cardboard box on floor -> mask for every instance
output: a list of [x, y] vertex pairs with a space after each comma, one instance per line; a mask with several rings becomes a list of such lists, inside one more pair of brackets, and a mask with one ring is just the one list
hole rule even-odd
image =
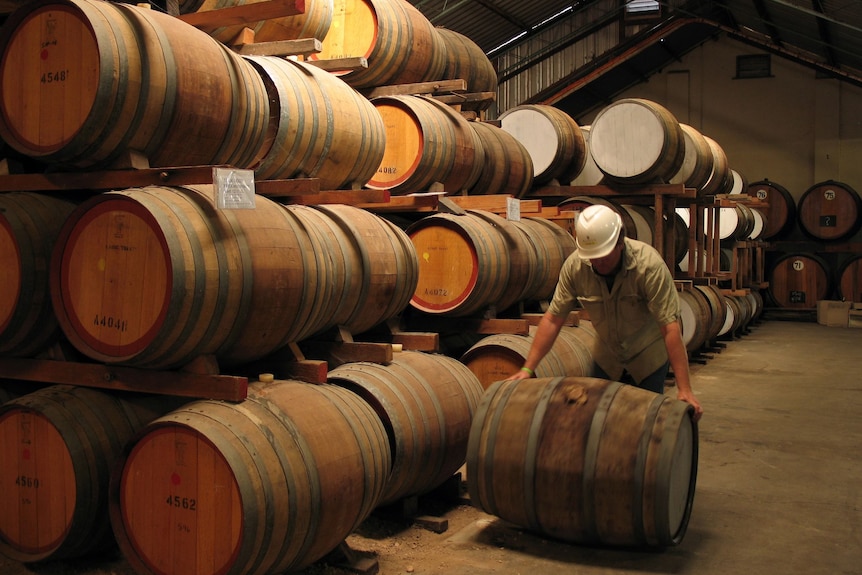
[[848, 327], [849, 323], [849, 313], [853, 302], [847, 302], [828, 300], [821, 300], [817, 302], [817, 321], [819, 324], [833, 327]]

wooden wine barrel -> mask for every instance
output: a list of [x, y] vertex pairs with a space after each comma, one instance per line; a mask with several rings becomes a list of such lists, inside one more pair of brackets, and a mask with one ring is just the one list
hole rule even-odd
[[538, 289], [543, 278], [539, 274], [540, 270], [538, 261], [539, 255], [534, 244], [530, 240], [523, 227], [496, 214], [480, 210], [467, 210], [470, 214], [484, 221], [501, 235], [507, 250], [509, 274], [505, 289], [494, 305], [497, 310], [502, 311], [517, 303], [531, 298]]
[[0, 36], [2, 93], [0, 97], [0, 135], [14, 150], [45, 162], [87, 167], [107, 164], [128, 151], [138, 151], [148, 158], [150, 166], [229, 164], [242, 169], [258, 162], [270, 124], [269, 104], [262, 80], [244, 60], [210, 36], [166, 14], [126, 4], [86, 0], [41, 0], [27, 4], [10, 16]]
[[[655, 211], [652, 206], [634, 205], [625, 204], [620, 206], [629, 216], [634, 225], [634, 235], [628, 234], [628, 236], [656, 247], [657, 238], [655, 227]], [[671, 220], [663, 215], [663, 234], [672, 236], [676, 263], [680, 263], [685, 258], [688, 248], [688, 227], [686, 221], [675, 211]]]
[[306, 233], [282, 206], [258, 195], [255, 210], [216, 210], [212, 186], [173, 188], [151, 187], [100, 194], [83, 203], [67, 221], [53, 255], [51, 278], [52, 301], [61, 327], [71, 343], [85, 355], [98, 361], [157, 368], [183, 365], [201, 354], [213, 354], [226, 365], [248, 362], [302, 337], [319, 286], [326, 284], [326, 270], [320, 268]]
[[[318, 326], [312, 333], [338, 324], [352, 333], [362, 333], [402, 312], [409, 304], [418, 284], [419, 266], [414, 246], [405, 232], [390, 222], [365, 210], [352, 206], [332, 204], [315, 206], [312, 210], [328, 218], [332, 223], [320, 225], [333, 229], [333, 234], [314, 253], [322, 261], [328, 261], [350, 245], [354, 248], [347, 253], [344, 273], [327, 274], [325, 285], [331, 286], [344, 281], [344, 288], [334, 290], [335, 295], [321, 300], [318, 309], [327, 320], [323, 327]], [[312, 219], [308, 219], [309, 211], [301, 206], [286, 206], [287, 209], [309, 224], [306, 229], [314, 225]]]
[[484, 219], [472, 213], [457, 215], [440, 213], [420, 219], [406, 230], [413, 244], [419, 261], [419, 277], [416, 289], [410, 301], [411, 306], [425, 313], [458, 316], [470, 315], [497, 302], [503, 295], [508, 286], [509, 270], [508, 250], [502, 235]]
[[708, 301], [702, 292], [693, 288], [678, 291], [681, 311], [680, 323], [682, 330], [682, 338], [688, 352], [695, 352], [704, 346], [709, 339], [712, 322], [712, 312]]
[[838, 268], [837, 278], [839, 299], [845, 301], [858, 302], [862, 302], [862, 255], [857, 254], [846, 259]]
[[391, 467], [390, 445], [383, 424], [370, 406], [352, 392], [333, 385], [313, 385], [290, 381], [277, 381], [271, 384], [250, 386], [248, 399], [238, 404], [201, 400], [159, 418], [141, 430], [119, 463], [112, 482], [110, 505], [111, 521], [122, 551], [136, 571], [169, 575], [247, 573], [278, 573], [303, 567], [331, 552], [368, 516], [382, 496]]
[[805, 192], [799, 200], [797, 210], [800, 229], [808, 236], [817, 240], [834, 241], [846, 239], [854, 235], [862, 225], [862, 200], [854, 189], [846, 184], [834, 181], [826, 181], [814, 185]]
[[566, 112], [552, 106], [535, 104], [523, 104], [507, 110], [499, 118], [502, 128], [518, 140], [527, 150], [532, 160], [534, 171], [534, 182], [545, 183], [555, 180], [568, 183], [580, 173], [586, 163], [586, 145], [579, 126]]
[[777, 307], [796, 309], [815, 309], [818, 300], [829, 299], [832, 291], [831, 271], [825, 261], [817, 255], [808, 253], [789, 253], [781, 256], [773, 263], [768, 273], [768, 294]]
[[[464, 352], [460, 359], [478, 379], [486, 390], [494, 383], [507, 378], [518, 371], [524, 364], [534, 337], [510, 334], [494, 334], [481, 339]], [[593, 350], [596, 343], [596, 334], [589, 322], [583, 321], [578, 327], [563, 326], [552, 347], [535, 369], [536, 377], [577, 376], [591, 376], [593, 372]]]
[[679, 170], [685, 155], [685, 145], [683, 133], [677, 120], [666, 108], [652, 101], [634, 98], [626, 98], [606, 106], [591, 123], [590, 144], [591, 154], [600, 170], [611, 180], [622, 183], [646, 183], [656, 181], [668, 182]]
[[784, 237], [792, 231], [796, 223], [796, 203], [788, 190], [779, 184], [765, 180], [749, 184], [746, 194], [764, 201], [768, 204], [765, 215], [765, 227], [762, 233], [762, 238], [766, 240]]
[[712, 152], [713, 156], [713, 169], [708, 182], [703, 186], [702, 195], [709, 195], [730, 193], [733, 183], [733, 179], [728, 162], [727, 157], [722, 147], [713, 139], [705, 135], [703, 135]]
[[[746, 204], [738, 203], [731, 207], [723, 207], [719, 208], [719, 223], [717, 233], [718, 240], [743, 240], [749, 238], [755, 227], [755, 217], [751, 209]], [[703, 220], [707, 222], [706, 215]]]
[[468, 122], [469, 126], [474, 130], [480, 141], [484, 154], [484, 162], [481, 166], [481, 171], [474, 185], [469, 190], [469, 195], [500, 194], [522, 198], [533, 185], [533, 169], [532, 160], [526, 148], [508, 132], [490, 124], [479, 122]]
[[705, 285], [694, 285], [693, 288], [701, 293], [707, 303], [709, 308], [710, 320], [707, 330], [706, 342], [712, 341], [717, 338], [726, 319], [727, 309], [723, 298], [723, 294], [720, 288], [712, 283]]
[[526, 291], [525, 300], [548, 300], [552, 297], [559, 279], [559, 275], [564, 262], [576, 249], [574, 237], [566, 230], [547, 219], [535, 217], [525, 217], [518, 221], [513, 223], [523, 231], [536, 251], [537, 257], [535, 274], [536, 284]]
[[685, 150], [683, 160], [678, 171], [669, 179], [669, 183], [682, 184], [687, 188], [696, 188], [700, 194], [706, 186], [713, 172], [714, 160], [713, 152], [704, 136], [696, 129], [687, 124], [679, 123], [683, 134]]
[[[470, 38], [458, 32], [437, 26], [437, 31], [446, 48], [446, 68], [441, 79], [465, 79], [467, 93], [480, 93], [485, 92], [496, 93], [498, 85], [496, 68], [480, 47]], [[462, 110], [479, 110], [484, 109], [491, 104], [490, 100], [478, 103], [470, 103], [466, 102], [460, 105]]]
[[108, 513], [108, 493], [111, 470], [134, 433], [152, 420], [180, 404], [181, 400], [136, 394], [109, 393], [85, 387], [51, 386], [13, 399], [0, 407], [0, 465], [4, 471], [0, 478], [0, 552], [22, 563], [80, 556], [109, 548], [113, 541]]
[[392, 472], [379, 503], [388, 504], [410, 496], [429, 492], [450, 478], [465, 462], [470, 425], [483, 391], [481, 384], [469, 369], [456, 360], [443, 355], [404, 351], [394, 355], [393, 361], [386, 365], [364, 362], [346, 363], [329, 372], [328, 382], [350, 389], [371, 405], [381, 418], [390, 436], [393, 452]]
[[34, 356], [57, 341], [61, 333], [51, 305], [48, 270], [52, 250], [64, 222], [74, 208], [75, 204], [57, 197], [33, 193], [12, 192], [0, 194], [0, 269], [4, 270], [3, 282], [0, 288], [0, 356], [23, 357]]
[[385, 152], [376, 172], [367, 184], [367, 188], [388, 190], [392, 193], [400, 194], [426, 190], [434, 183], [441, 183], [446, 193], [469, 189], [479, 179], [483, 154], [479, 138], [463, 118], [446, 106], [427, 98], [416, 96], [386, 96], [372, 99], [372, 103], [383, 120], [385, 135]]
[[570, 183], [573, 186], [592, 186], [600, 184], [604, 180], [604, 175], [595, 163], [590, 150], [590, 140], [591, 124], [581, 126], [581, 132], [584, 137], [585, 143], [585, 161], [584, 166], [580, 172]]
[[692, 507], [697, 472], [698, 432], [692, 417], [693, 409], [683, 402], [622, 383], [587, 377], [566, 377], [497, 382], [486, 391], [473, 422], [467, 456], [467, 479], [471, 500], [476, 507], [512, 523], [566, 541], [628, 546], [668, 546], [680, 543], [685, 535]]
[[[305, 38], [314, 38], [323, 41], [329, 30], [332, 22], [334, 9], [333, 0], [303, 0], [304, 12], [299, 14], [227, 26], [222, 26], [207, 31], [211, 36], [224, 43], [229, 45], [245, 27], [254, 31], [254, 42], [264, 42], [290, 40]], [[207, 11], [251, 4], [266, 0], [186, 0], [179, 3], [180, 14], [186, 14]]]
[[423, 14], [406, 0], [335, 0], [333, 20], [328, 33], [322, 42], [322, 51], [309, 57], [313, 59], [330, 59], [350, 57], [365, 57], [369, 67], [361, 69], [336, 73], [352, 86], [360, 88], [438, 80], [443, 77], [447, 64], [447, 47], [438, 32]]
[[738, 171], [734, 169], [730, 169], [732, 180], [732, 184], [728, 193], [734, 195], [746, 193], [749, 184], [746, 177]]
[[312, 65], [274, 57], [248, 57], [248, 61], [256, 68], [268, 88], [278, 124], [271, 143], [255, 171], [258, 179], [280, 179], [298, 177], [317, 177], [323, 190], [364, 185], [374, 175], [383, 158], [386, 147], [386, 135], [382, 118], [370, 102], [337, 77]]

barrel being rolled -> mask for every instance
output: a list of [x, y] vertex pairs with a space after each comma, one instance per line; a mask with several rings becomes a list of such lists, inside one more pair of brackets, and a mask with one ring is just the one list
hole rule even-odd
[[566, 541], [631, 546], [668, 546], [680, 543], [686, 532], [693, 502], [697, 471], [698, 433], [692, 407], [678, 400], [621, 383], [586, 377], [561, 377], [497, 382], [485, 392], [471, 429], [467, 458], [468, 488], [473, 504], [486, 512], [523, 527]]
[[391, 467], [390, 445], [382, 423], [371, 407], [354, 393], [333, 385], [313, 385], [290, 381], [279, 381], [266, 385], [251, 385], [248, 399], [238, 404], [209, 401], [195, 402], [155, 420], [139, 432], [117, 466], [112, 482], [110, 504], [111, 522], [122, 552], [137, 571], [165, 575], [270, 574], [303, 568], [336, 548], [372, 511], [382, 496]]
[[458, 361], [444, 355], [405, 351], [395, 354], [392, 363], [384, 365], [367, 362], [344, 363], [329, 372], [328, 381], [356, 393], [372, 406], [381, 418], [390, 436], [393, 454], [393, 468], [380, 503], [387, 504], [409, 496], [426, 493], [446, 481], [464, 464], [471, 422], [484, 389], [473, 373]]
[[79, 556], [109, 548], [114, 543], [108, 513], [108, 493], [111, 470], [120, 457], [125, 445], [137, 431], [157, 417], [180, 405], [183, 401], [177, 398], [106, 392], [84, 387], [51, 386], [13, 399], [0, 408], [0, 469], [0, 552], [23, 563]]
[[227, 164], [240, 168], [252, 167], [259, 159], [270, 124], [269, 104], [263, 82], [247, 62], [208, 35], [171, 16], [127, 4], [90, 0], [42, 0], [28, 4], [9, 16], [0, 39], [0, 137], [18, 152], [45, 162], [82, 167], [107, 165], [122, 155], [133, 152], [144, 154], [152, 166]]
[[0, 269], [4, 269], [4, 279], [0, 288], [0, 356], [26, 357], [35, 355], [57, 341], [61, 332], [52, 308], [49, 289], [49, 264], [54, 244], [66, 219], [75, 207], [73, 203], [59, 198], [42, 194], [12, 192], [0, 195]]

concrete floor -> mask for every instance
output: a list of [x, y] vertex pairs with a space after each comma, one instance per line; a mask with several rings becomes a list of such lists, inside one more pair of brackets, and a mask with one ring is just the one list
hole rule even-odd
[[[701, 575], [753, 574], [845, 575], [862, 574], [862, 384], [862, 329], [832, 328], [810, 323], [771, 321], [757, 326], [747, 336], [732, 342], [705, 365], [693, 365], [694, 389], [706, 413], [700, 423], [699, 464], [696, 493], [688, 532], [679, 546], [658, 552], [592, 548], [549, 543], [492, 519], [480, 519], [444, 543], [463, 560], [463, 569], [450, 569], [439, 573], [560, 573], [583, 575], [634, 573], [689, 573]], [[504, 550], [507, 541], [517, 540], [518, 550]]]
[[[379, 518], [374, 529], [362, 529], [347, 542], [360, 553], [376, 556], [381, 574], [410, 573], [436, 575], [532, 574], [598, 575], [644, 573], [715, 575], [744, 574], [816, 575], [862, 574], [862, 348], [862, 329], [833, 328], [802, 322], [768, 321], [756, 326], [748, 335], [731, 342], [704, 365], [693, 364], [693, 386], [706, 412], [700, 424], [699, 466], [693, 510], [687, 533], [679, 546], [655, 552], [571, 545], [545, 540], [467, 506], [454, 506], [442, 512], [449, 521], [449, 530], [439, 534], [412, 525], [381, 534]], [[0, 575], [117, 574], [133, 573], [120, 557], [83, 564], [24, 566], [0, 559]], [[348, 573], [320, 562], [305, 573]]]

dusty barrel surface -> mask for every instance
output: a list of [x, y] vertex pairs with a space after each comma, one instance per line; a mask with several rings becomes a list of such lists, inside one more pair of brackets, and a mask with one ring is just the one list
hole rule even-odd
[[833, 181], [826, 181], [814, 185], [807, 190], [799, 200], [797, 208], [798, 222], [801, 230], [808, 236], [815, 239], [827, 241], [835, 241], [848, 238], [856, 233], [862, 225], [862, 199], [854, 189], [845, 183]]
[[137, 434], [112, 477], [110, 502], [111, 522], [119, 544], [131, 564], [139, 571], [169, 575], [237, 575], [249, 573], [269, 574], [302, 568], [330, 552], [369, 515], [381, 497], [391, 466], [390, 448], [384, 427], [370, 406], [352, 392], [332, 385], [314, 385], [291, 381], [277, 381], [271, 384], [250, 386], [248, 399], [238, 404], [209, 401], [194, 402], [152, 422]]
[[500, 116], [501, 127], [517, 139], [527, 150], [531, 157], [534, 170], [534, 180], [538, 183], [546, 183], [555, 179], [561, 182], [569, 182], [580, 173], [586, 162], [586, 143], [579, 126], [568, 114], [557, 108], [547, 105], [523, 104], [509, 110]]
[[321, 189], [336, 189], [354, 184], [363, 185], [374, 175], [383, 158], [386, 144], [386, 135], [382, 118], [371, 103], [340, 79], [311, 65], [275, 57], [249, 57], [248, 60], [258, 71], [269, 91], [277, 126], [270, 145], [254, 170], [259, 179], [276, 179], [298, 177], [314, 177], [320, 180]]
[[[495, 382], [505, 379], [518, 371], [524, 364], [534, 337], [509, 334], [494, 334], [481, 339], [464, 353], [460, 359], [477, 377], [486, 390]], [[536, 376], [540, 378], [563, 376], [591, 376], [593, 372], [593, 362], [592, 355], [596, 340], [596, 334], [589, 322], [583, 321], [576, 327], [564, 326], [550, 350], [535, 369]]]
[[470, 195], [493, 194], [510, 194], [516, 197], [523, 197], [533, 184], [533, 167], [532, 160], [526, 148], [508, 132], [490, 124], [475, 121], [468, 123], [480, 140], [484, 155], [484, 159], [479, 176], [469, 191]]
[[591, 124], [590, 137], [590, 148], [592, 156], [598, 167], [610, 180], [621, 183], [645, 183], [655, 181], [667, 182], [678, 172], [685, 156], [685, 145], [683, 133], [677, 120], [666, 108], [652, 101], [634, 98], [625, 98], [602, 109]]
[[408, 496], [426, 493], [449, 479], [465, 462], [470, 426], [483, 389], [471, 371], [458, 361], [443, 355], [404, 351], [394, 355], [393, 361], [386, 365], [364, 362], [346, 363], [330, 371], [327, 381], [355, 392], [371, 405], [381, 418], [390, 436], [393, 458], [393, 466], [381, 504], [391, 503]]
[[60, 329], [51, 306], [48, 271], [51, 254], [63, 223], [75, 207], [74, 203], [55, 197], [41, 194], [12, 192], [0, 194], [0, 269], [4, 270], [4, 280], [0, 286], [0, 356], [32, 356], [54, 343], [60, 335]]
[[[489, 92], [496, 92], [498, 85], [496, 68], [478, 45], [468, 37], [458, 32], [440, 27], [435, 28], [446, 47], [446, 68], [441, 79], [465, 79], [468, 93]], [[461, 108], [468, 110], [486, 107], [490, 104], [474, 104], [465, 102]]]
[[687, 124], [679, 123], [684, 139], [685, 153], [679, 171], [669, 179], [669, 183], [683, 183], [685, 187], [697, 189], [700, 194], [708, 183], [713, 171], [714, 161], [714, 155], [706, 139], [698, 130]]
[[32, 2], [11, 15], [0, 36], [0, 137], [20, 153], [47, 162], [86, 167], [105, 164], [131, 150], [146, 155], [151, 166], [218, 164], [249, 167], [258, 160], [269, 125], [269, 106], [262, 80], [243, 59], [206, 34], [171, 16], [125, 4], [85, 0], [61, 0]]
[[697, 472], [698, 434], [691, 407], [677, 400], [617, 382], [594, 378], [568, 377], [498, 382], [486, 391], [473, 422], [467, 456], [468, 489], [475, 506], [504, 520], [563, 540], [614, 545], [665, 546], [678, 544], [685, 536], [693, 502]]
[[[326, 320], [325, 327], [339, 325], [354, 333], [361, 333], [395, 316], [406, 308], [417, 286], [419, 269], [415, 248], [406, 233], [392, 223], [369, 212], [352, 206], [332, 204], [306, 208], [299, 206], [286, 206], [287, 210], [294, 214], [303, 222], [305, 230], [313, 234], [323, 234], [323, 241], [316, 245], [315, 256], [320, 260], [322, 268], [331, 270], [320, 288], [320, 292], [338, 285], [329, 297], [324, 296], [315, 307]], [[334, 262], [340, 253], [343, 257], [343, 268]], [[321, 222], [313, 217], [314, 211], [327, 222]]]
[[78, 556], [109, 548], [113, 541], [108, 513], [108, 491], [111, 470], [134, 433], [152, 420], [180, 404], [179, 400], [133, 394], [109, 393], [83, 387], [50, 386], [11, 400], [0, 408], [0, 498], [0, 550], [6, 555], [24, 563]]

